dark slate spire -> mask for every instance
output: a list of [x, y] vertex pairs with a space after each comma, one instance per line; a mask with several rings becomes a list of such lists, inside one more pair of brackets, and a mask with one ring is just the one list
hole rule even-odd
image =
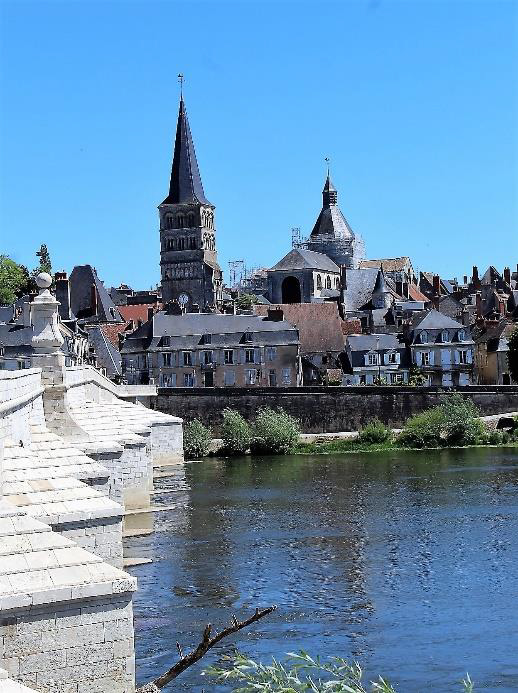
[[175, 145], [170, 181], [169, 194], [162, 204], [181, 204], [198, 203], [212, 206], [205, 196], [197, 161], [184, 101], [182, 95], [180, 99]]
[[332, 182], [328, 170], [326, 181], [322, 192], [323, 198], [323, 206], [326, 207], [332, 204], [337, 204], [337, 191]]

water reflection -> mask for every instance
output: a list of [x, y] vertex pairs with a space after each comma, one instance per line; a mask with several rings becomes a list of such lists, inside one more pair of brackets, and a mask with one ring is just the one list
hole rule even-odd
[[[518, 686], [516, 659], [517, 630], [511, 609], [518, 586], [516, 574], [518, 514], [518, 457], [513, 451], [481, 450], [351, 456], [325, 456], [226, 461], [212, 460], [185, 466], [185, 502], [176, 510], [157, 516], [157, 533], [130, 542], [133, 553], [153, 556], [155, 563], [133, 569], [140, 588], [135, 600], [138, 679], [144, 682], [168, 667], [176, 657], [176, 639], [186, 648], [195, 643], [206, 621], [222, 626], [234, 612], [241, 616], [254, 607], [277, 603], [279, 610], [237, 641], [240, 649], [264, 660], [301, 647], [317, 654], [336, 654], [360, 659], [370, 677], [381, 673], [399, 685], [400, 691], [460, 691], [458, 681], [468, 670], [481, 690], [516, 691]], [[201, 691], [200, 667], [179, 678], [173, 690]], [[229, 646], [223, 643], [215, 658]]]

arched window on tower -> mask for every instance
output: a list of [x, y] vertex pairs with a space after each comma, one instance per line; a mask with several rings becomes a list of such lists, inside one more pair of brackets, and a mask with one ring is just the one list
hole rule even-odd
[[195, 223], [194, 218], [194, 214], [192, 213], [190, 213], [188, 217], [188, 224], [189, 228], [190, 228], [194, 227]]
[[331, 289], [332, 286], [331, 281], [331, 277], [328, 275], [326, 279], [326, 287], [327, 289]]
[[179, 228], [183, 228], [184, 226], [184, 219], [183, 215], [178, 215], [177, 218], [177, 227]]
[[179, 240], [178, 238], [178, 250], [184, 250], [185, 245], [185, 241], [184, 238], [180, 238]]
[[340, 281], [339, 277], [335, 277], [335, 289], [340, 289]]
[[174, 221], [172, 216], [168, 215], [166, 220], [167, 228], [168, 229], [170, 230], [173, 229], [174, 225]]
[[319, 273], [316, 278], [316, 286], [317, 290], [322, 290], [322, 281], [321, 276]]
[[196, 241], [195, 237], [190, 237], [189, 241], [189, 245], [190, 249], [196, 249]]

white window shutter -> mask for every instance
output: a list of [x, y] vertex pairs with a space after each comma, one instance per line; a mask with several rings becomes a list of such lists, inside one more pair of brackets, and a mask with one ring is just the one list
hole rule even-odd
[[468, 349], [467, 352], [467, 363], [471, 364], [473, 361], [473, 353], [471, 349]]
[[386, 366], [389, 362], [389, 352], [388, 354], [387, 352], [383, 354], [383, 362]]
[[369, 356], [367, 353], [364, 357], [365, 365], [369, 365]]
[[434, 365], [434, 352], [432, 349], [429, 353], [429, 363], [430, 365]]
[[460, 363], [460, 359], [459, 352], [458, 350], [454, 350], [454, 362], [455, 364], [459, 364]]

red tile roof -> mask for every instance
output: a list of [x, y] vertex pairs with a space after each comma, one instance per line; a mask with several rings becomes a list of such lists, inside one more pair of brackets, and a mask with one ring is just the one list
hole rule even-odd
[[128, 305], [118, 306], [119, 311], [126, 322], [133, 320], [136, 326], [138, 319], [145, 323], [148, 319], [148, 308], [153, 308], [154, 311], [161, 309], [161, 306], [156, 304], [137, 304], [133, 305]]

